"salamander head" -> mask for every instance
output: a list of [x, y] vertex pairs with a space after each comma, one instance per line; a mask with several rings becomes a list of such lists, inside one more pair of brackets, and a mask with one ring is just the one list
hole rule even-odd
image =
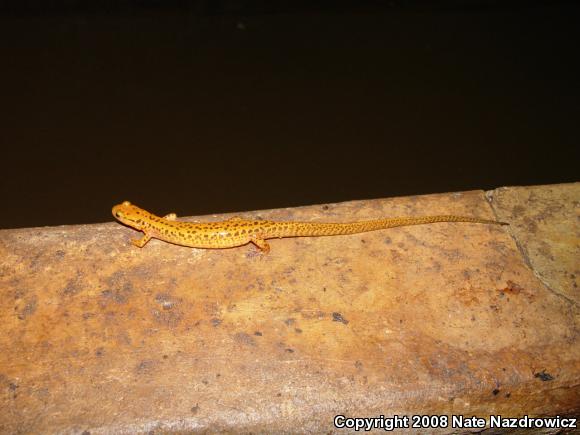
[[115, 205], [112, 209], [112, 213], [115, 218], [121, 222], [136, 229], [140, 230], [146, 225], [144, 225], [150, 215], [150, 213], [132, 204], [128, 201], [125, 201], [121, 204]]

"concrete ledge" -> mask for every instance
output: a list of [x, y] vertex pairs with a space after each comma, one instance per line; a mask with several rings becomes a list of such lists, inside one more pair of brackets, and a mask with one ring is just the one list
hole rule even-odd
[[[205, 251], [180, 247], [153, 240], [143, 250], [128, 244], [135, 232], [117, 223], [0, 231], [0, 433], [106, 433], [267, 432], [341, 432], [333, 427], [334, 415], [361, 416], [432, 414], [451, 414], [471, 416], [580, 415], [580, 372], [578, 263], [580, 183], [569, 185], [528, 187], [364, 201], [247, 213], [243, 216], [296, 220], [345, 221], [402, 215], [459, 214], [507, 220], [511, 227], [450, 223], [398, 228], [351, 236], [272, 240], [272, 253], [263, 257], [252, 247]], [[222, 219], [227, 216], [212, 216], [199, 219]], [[440, 433], [458, 432], [450, 427]]]

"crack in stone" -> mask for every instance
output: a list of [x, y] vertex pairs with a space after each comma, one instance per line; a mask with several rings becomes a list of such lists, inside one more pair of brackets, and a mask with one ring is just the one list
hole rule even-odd
[[[512, 240], [513, 240], [525, 263], [539, 281], [543, 284], [545, 288], [556, 296], [561, 298], [577, 308], [580, 308], [580, 304], [574, 300], [552, 288], [550, 284], [534, 266], [525, 248], [511, 229], [511, 224], [505, 227]], [[497, 221], [500, 219], [494, 206], [494, 197], [496, 189], [494, 190], [486, 191], [485, 196], [490, 207]]]

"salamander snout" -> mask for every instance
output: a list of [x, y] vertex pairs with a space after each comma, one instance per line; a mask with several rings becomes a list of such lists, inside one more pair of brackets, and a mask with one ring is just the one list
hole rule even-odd
[[122, 221], [125, 217], [125, 215], [118, 205], [112, 208], [112, 213], [115, 218]]
[[127, 201], [123, 202], [123, 203], [116, 205], [112, 208], [112, 214], [116, 219], [125, 224], [137, 229], [141, 229], [143, 225], [144, 220], [148, 214], [145, 210], [143, 210]]
[[112, 208], [112, 213], [115, 218], [125, 223], [131, 214], [130, 203], [126, 202], [124, 202], [124, 203], [116, 205]]

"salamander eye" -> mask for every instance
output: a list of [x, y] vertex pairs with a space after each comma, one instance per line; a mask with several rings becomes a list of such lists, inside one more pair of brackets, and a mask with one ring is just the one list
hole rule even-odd
[[128, 201], [124, 201], [123, 204], [124, 206], [128, 206], [132, 204]]
[[121, 218], [121, 212], [120, 214], [117, 210], [117, 212], [115, 212], [115, 217], [120, 218]]

